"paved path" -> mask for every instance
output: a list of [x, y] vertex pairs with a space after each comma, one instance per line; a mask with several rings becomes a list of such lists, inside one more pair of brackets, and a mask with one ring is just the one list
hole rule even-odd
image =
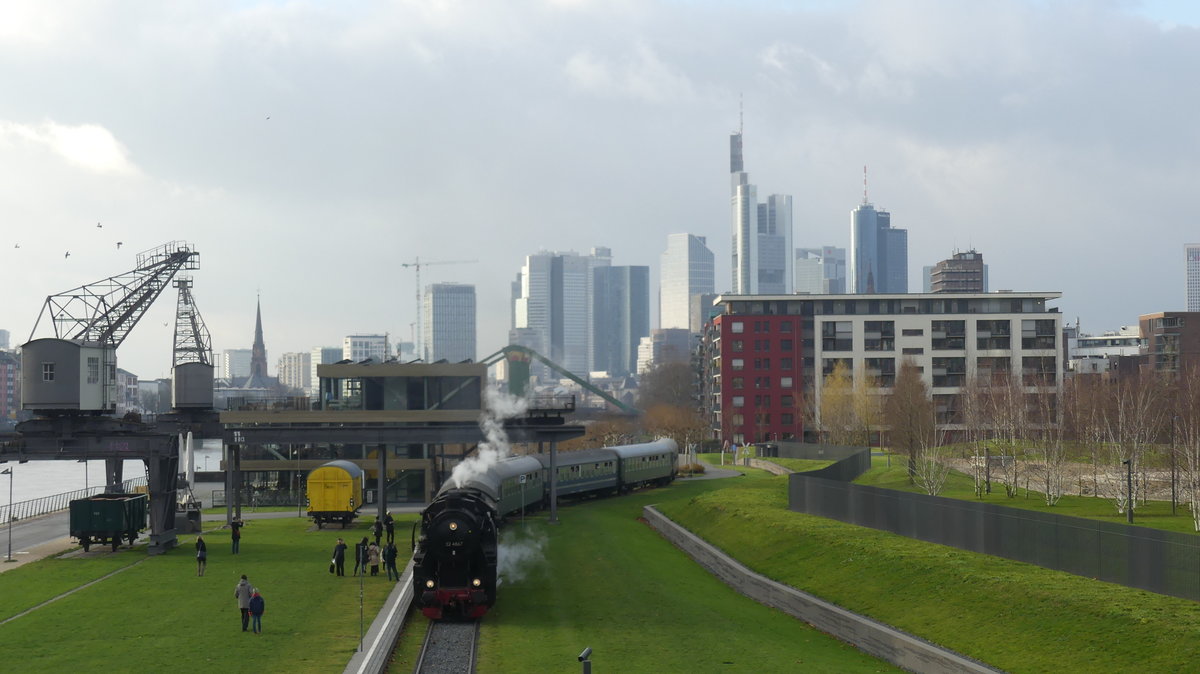
[[[63, 511], [12, 523], [11, 530], [11, 547], [13, 563], [0, 562], [0, 573], [19, 567], [26, 563], [65, 551], [75, 545], [68, 534], [69, 524], [69, 511]], [[4, 559], [8, 558], [8, 524], [0, 529], [0, 558]]]

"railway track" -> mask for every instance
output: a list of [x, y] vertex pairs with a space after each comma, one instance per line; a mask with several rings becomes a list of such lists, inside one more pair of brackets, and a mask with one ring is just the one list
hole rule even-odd
[[468, 622], [449, 622], [439, 621], [431, 622], [413, 674], [474, 674], [476, 662], [476, 649], [479, 631], [479, 620]]

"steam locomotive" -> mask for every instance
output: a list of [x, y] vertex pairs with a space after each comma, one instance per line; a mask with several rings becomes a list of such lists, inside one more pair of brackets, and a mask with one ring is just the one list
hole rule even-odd
[[[482, 617], [495, 602], [497, 585], [498, 529], [508, 515], [549, 505], [549, 455], [538, 454], [505, 458], [467, 477], [460, 485], [448, 480], [425, 510], [413, 529], [414, 595], [423, 613], [431, 619], [473, 619]], [[579, 497], [622, 493], [649, 484], [667, 485], [676, 477], [677, 443], [667, 438], [653, 442], [560, 453], [556, 459], [557, 495]]]

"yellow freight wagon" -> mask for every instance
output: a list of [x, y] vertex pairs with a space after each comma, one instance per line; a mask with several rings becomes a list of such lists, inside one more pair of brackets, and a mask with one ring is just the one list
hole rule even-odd
[[358, 508], [363, 504], [363, 493], [364, 471], [354, 463], [343, 460], [335, 460], [325, 464], [310, 472], [307, 481], [307, 494], [306, 501], [309, 515], [321, 529], [325, 523], [341, 522], [343, 529], [356, 517]]

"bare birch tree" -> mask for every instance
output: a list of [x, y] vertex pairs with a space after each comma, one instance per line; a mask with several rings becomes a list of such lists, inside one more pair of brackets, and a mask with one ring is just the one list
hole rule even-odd
[[972, 455], [969, 460], [976, 497], [982, 498], [985, 493], [987, 473], [985, 444], [988, 438], [991, 425], [987, 415], [987, 395], [986, 382], [977, 376], [968, 380], [961, 394], [963, 423], [966, 431], [966, 437], [972, 451]]
[[[1139, 481], [1135, 480], [1127, 487], [1126, 470], [1140, 476], [1146, 452], [1153, 442], [1160, 434], [1165, 415], [1166, 401], [1161, 378], [1156, 374], [1140, 374], [1117, 382], [1114, 388], [1114, 405], [1106, 416], [1105, 423], [1109, 451], [1110, 481], [1109, 493], [1119, 513], [1125, 513], [1127, 508], [1135, 509], [1139, 493]], [[1129, 462], [1128, 467], [1123, 467], [1125, 461]]]
[[1042, 385], [1035, 393], [1031, 394], [1029, 415], [1031, 423], [1029, 427], [1032, 437], [1036, 439], [1036, 452], [1039, 462], [1029, 467], [1043, 492], [1046, 504], [1051, 507], [1060, 500], [1065, 491], [1068, 464], [1063, 437], [1062, 410], [1061, 397], [1056, 387]]
[[1200, 370], [1193, 368], [1184, 372], [1176, 382], [1175, 413], [1176, 432], [1175, 444], [1182, 460], [1182, 496], [1189, 506], [1193, 517], [1194, 529], [1200, 533]]
[[908, 473], [911, 482], [916, 482], [918, 470], [918, 459], [923, 448], [932, 446], [934, 442], [935, 419], [934, 408], [927, 388], [917, 368], [910, 359], [905, 359], [901, 364], [893, 389], [885, 404], [884, 415], [889, 428], [892, 449], [908, 456]]

